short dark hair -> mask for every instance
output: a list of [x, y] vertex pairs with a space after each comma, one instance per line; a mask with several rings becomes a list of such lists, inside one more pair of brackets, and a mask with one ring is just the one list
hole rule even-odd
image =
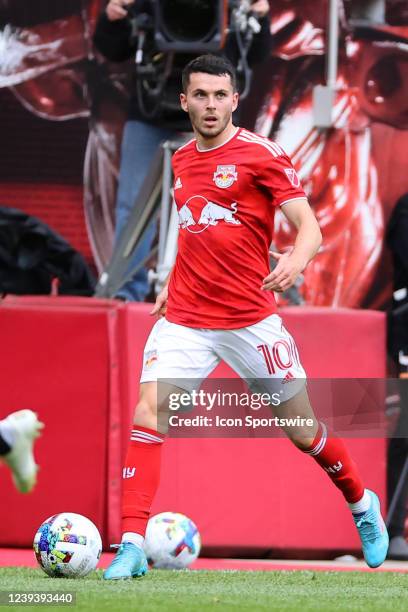
[[210, 54], [206, 54], [198, 57], [188, 63], [183, 70], [182, 75], [182, 88], [184, 93], [186, 93], [190, 80], [190, 75], [193, 73], [204, 73], [214, 75], [223, 76], [227, 75], [230, 76], [231, 81], [234, 92], [237, 91], [237, 79], [235, 69], [229, 60], [224, 57]]

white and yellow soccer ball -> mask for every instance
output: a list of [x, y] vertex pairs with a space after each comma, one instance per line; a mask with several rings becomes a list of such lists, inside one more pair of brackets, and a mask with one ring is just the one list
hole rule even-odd
[[43, 522], [35, 535], [33, 545], [36, 558], [40, 566], [47, 575], [54, 577], [64, 577], [75, 578], [85, 576], [96, 568], [102, 551], [102, 541], [98, 530], [92, 521], [79, 514], [66, 512], [51, 516]]
[[147, 527], [144, 548], [149, 563], [153, 568], [162, 569], [182, 569], [188, 567], [192, 562], [196, 560], [200, 552], [201, 546], [201, 539], [197, 528], [193, 521], [184, 515], [179, 513], [169, 512], [163, 512], [150, 518]]

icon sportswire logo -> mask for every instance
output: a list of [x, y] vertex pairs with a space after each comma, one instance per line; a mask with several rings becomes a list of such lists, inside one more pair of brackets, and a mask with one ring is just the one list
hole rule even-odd
[[[193, 196], [178, 210], [179, 220], [179, 229], [186, 229], [192, 233], [198, 233], [203, 231], [210, 226], [216, 226], [221, 220], [232, 225], [241, 225], [241, 222], [234, 218], [237, 211], [237, 202], [232, 202], [229, 209], [211, 201], [202, 196]], [[193, 215], [193, 209], [196, 217], [198, 216], [198, 222]]]

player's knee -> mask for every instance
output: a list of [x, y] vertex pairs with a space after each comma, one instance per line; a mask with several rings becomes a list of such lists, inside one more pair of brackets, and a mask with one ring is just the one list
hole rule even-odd
[[313, 443], [313, 437], [311, 437], [308, 434], [296, 433], [290, 436], [289, 436], [293, 444], [302, 451], [306, 451], [306, 450], [310, 449]]
[[285, 432], [290, 440], [299, 450], [304, 451], [309, 449], [313, 444], [315, 433], [313, 427], [285, 427]]
[[157, 412], [156, 405], [152, 402], [150, 402], [145, 399], [140, 399], [136, 407], [134, 415], [134, 425], [137, 425], [153, 429], [157, 429]]

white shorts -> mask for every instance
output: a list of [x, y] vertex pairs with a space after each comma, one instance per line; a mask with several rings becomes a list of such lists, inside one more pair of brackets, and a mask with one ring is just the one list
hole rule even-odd
[[154, 326], [145, 345], [141, 383], [160, 380], [173, 381], [175, 385], [189, 391], [199, 388], [203, 380], [208, 377], [222, 359], [242, 378], [247, 381], [252, 390], [270, 393], [280, 392], [282, 401], [286, 401], [298, 393], [306, 383], [306, 374], [300, 362], [296, 345], [292, 337], [284, 327], [280, 315], [273, 314], [259, 322], [245, 328], [226, 330], [200, 329], [187, 327], [172, 323], [163, 318], [158, 320]]

